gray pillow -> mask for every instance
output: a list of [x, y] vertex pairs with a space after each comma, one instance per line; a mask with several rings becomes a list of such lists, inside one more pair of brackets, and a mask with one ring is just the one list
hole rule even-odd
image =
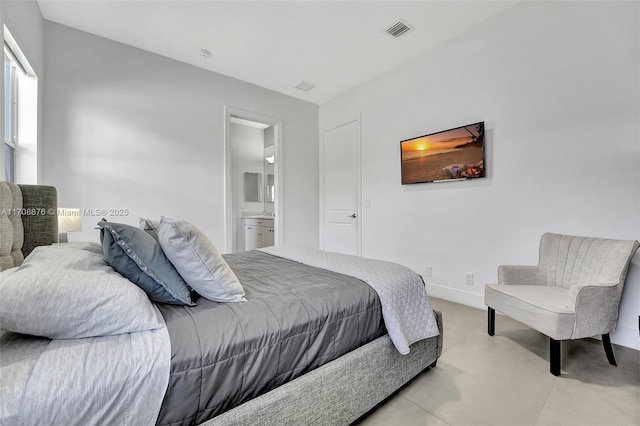
[[195, 291], [207, 299], [219, 302], [238, 302], [245, 301], [243, 288], [236, 276], [215, 247], [203, 233], [190, 223], [162, 217], [160, 222], [159, 233], [159, 241], [166, 255], [171, 261], [180, 274]]
[[100, 246], [95, 243], [68, 243], [70, 244], [36, 247], [19, 268], [8, 269], [0, 274], [0, 326], [3, 330], [57, 339], [83, 338], [130, 333], [163, 328], [165, 323], [159, 312], [148, 299], [144, 292], [112, 269], [105, 260]]
[[101, 228], [101, 237], [103, 252], [107, 261], [114, 269], [144, 290], [152, 301], [162, 303], [186, 305], [193, 305], [190, 296], [190, 292], [186, 284], [164, 253], [159, 243], [146, 232], [136, 227], [130, 225], [110, 222], [104, 220], [98, 223]]

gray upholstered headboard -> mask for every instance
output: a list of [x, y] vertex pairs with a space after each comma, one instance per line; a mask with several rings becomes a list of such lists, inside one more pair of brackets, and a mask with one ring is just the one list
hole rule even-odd
[[18, 185], [0, 181], [0, 270], [4, 270], [21, 264], [23, 260], [36, 246], [47, 245], [58, 242], [57, 199], [57, 192], [55, 187], [38, 185]]

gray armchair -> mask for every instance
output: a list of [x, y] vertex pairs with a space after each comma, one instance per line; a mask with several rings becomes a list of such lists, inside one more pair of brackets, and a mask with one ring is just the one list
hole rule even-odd
[[550, 372], [557, 376], [561, 369], [561, 340], [601, 336], [609, 364], [616, 365], [609, 335], [616, 327], [622, 291], [630, 262], [639, 246], [639, 241], [590, 238], [546, 233], [540, 239], [539, 266], [500, 266], [498, 270], [498, 284], [488, 284], [485, 288], [485, 303], [488, 307], [488, 334], [494, 336], [496, 310], [550, 337]]

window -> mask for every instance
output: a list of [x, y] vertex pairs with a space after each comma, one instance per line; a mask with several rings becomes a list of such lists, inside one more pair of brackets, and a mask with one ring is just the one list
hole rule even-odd
[[3, 112], [3, 127], [0, 131], [3, 135], [2, 146], [0, 150], [0, 179], [16, 183], [29, 184], [37, 183], [38, 120], [38, 79], [26, 56], [5, 24], [4, 29], [3, 63], [1, 70], [3, 82], [2, 102]]
[[18, 104], [18, 72], [20, 72], [16, 61], [11, 54], [9, 50], [5, 46], [4, 53], [4, 142], [3, 146], [4, 168], [4, 180], [10, 182], [16, 182], [16, 169], [17, 134]]

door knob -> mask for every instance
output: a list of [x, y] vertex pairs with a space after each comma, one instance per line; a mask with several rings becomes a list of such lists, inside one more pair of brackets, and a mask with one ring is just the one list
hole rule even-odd
[[357, 216], [355, 213], [348, 216], [348, 217], [352, 218], [356, 218]]

